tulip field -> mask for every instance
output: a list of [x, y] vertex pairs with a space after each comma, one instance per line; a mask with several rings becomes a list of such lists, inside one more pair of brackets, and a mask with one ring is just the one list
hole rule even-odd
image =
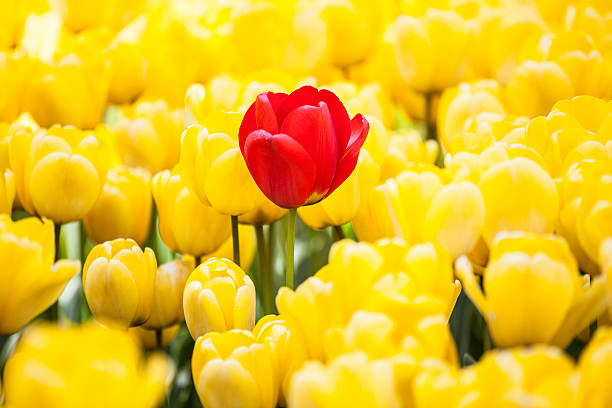
[[612, 0], [0, 0], [0, 408], [612, 408]]

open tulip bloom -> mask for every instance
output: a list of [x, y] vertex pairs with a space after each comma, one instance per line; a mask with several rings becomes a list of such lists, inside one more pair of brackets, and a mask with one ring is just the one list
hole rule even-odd
[[363, 115], [357, 114], [351, 119], [339, 98], [329, 90], [318, 90], [311, 86], [303, 86], [290, 94], [267, 92], [259, 94], [244, 116], [239, 132], [239, 144], [248, 168], [256, 183], [265, 195], [278, 206], [291, 209], [290, 213], [287, 249], [287, 285], [292, 287], [293, 251], [295, 209], [300, 206], [314, 204], [322, 200], [334, 191], [355, 169], [361, 148], [369, 131], [369, 124]]

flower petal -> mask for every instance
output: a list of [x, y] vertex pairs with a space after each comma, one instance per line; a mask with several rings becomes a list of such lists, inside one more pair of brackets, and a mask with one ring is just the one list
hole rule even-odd
[[320, 102], [318, 106], [305, 105], [298, 108], [289, 113], [283, 123], [281, 129], [281, 133], [289, 135], [293, 139], [297, 141], [308, 153], [313, 160], [317, 170], [317, 176], [313, 188], [313, 192], [317, 195], [322, 195], [319, 199], [323, 197], [329, 189], [335, 174], [338, 155], [337, 139], [328, 107], [324, 102]]
[[[282, 93], [266, 92], [259, 95], [255, 102], [249, 107], [244, 116], [239, 129], [239, 144], [242, 152], [244, 155], [244, 146], [248, 135], [255, 130], [259, 129], [256, 111], [256, 106], [261, 95], [265, 95], [274, 112], [277, 112], [280, 106], [289, 95]], [[279, 126], [281, 122], [279, 120], [276, 125]], [[264, 102], [266, 100], [262, 100], [260, 103]]]
[[301, 206], [311, 194], [316, 177], [316, 165], [305, 149], [296, 141], [289, 136], [284, 134], [273, 135], [263, 130], [257, 130], [248, 135], [244, 149], [246, 163], [255, 181], [264, 194], [277, 205], [286, 208], [295, 208]]
[[336, 168], [336, 173], [327, 195], [331, 194], [354, 170], [358, 159], [360, 150], [364, 143], [369, 130], [369, 124], [365, 117], [358, 113], [351, 121], [351, 135], [346, 149], [342, 154]]
[[338, 151], [340, 154], [347, 148], [351, 134], [351, 122], [345, 107], [337, 96], [329, 90], [324, 89], [319, 91], [318, 99], [326, 103], [330, 112], [332, 120], [333, 121], [337, 139]]
[[311, 86], [304, 86], [292, 92], [282, 103], [277, 111], [277, 117], [279, 125], [282, 127], [283, 122], [289, 113], [298, 108], [305, 105], [317, 106], [318, 100], [318, 90]]

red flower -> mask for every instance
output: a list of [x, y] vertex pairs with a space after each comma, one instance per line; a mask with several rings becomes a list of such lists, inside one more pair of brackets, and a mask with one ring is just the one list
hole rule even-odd
[[369, 128], [367, 120], [359, 113], [350, 121], [345, 108], [336, 95], [328, 90], [318, 90], [311, 86], [303, 86], [290, 94], [266, 92], [258, 95], [255, 101], [246, 112], [239, 130], [239, 144], [249, 170], [258, 186], [269, 199], [281, 207], [292, 208], [317, 203], [333, 192], [352, 172], [356, 165], [360, 150], [366, 138]]

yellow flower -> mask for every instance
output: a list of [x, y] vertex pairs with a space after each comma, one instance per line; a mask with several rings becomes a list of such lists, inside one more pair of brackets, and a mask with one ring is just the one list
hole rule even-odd
[[307, 362], [302, 369], [296, 372], [291, 383], [288, 402], [291, 407], [303, 408], [318, 407], [322, 408], [343, 406], [377, 408], [392, 408], [400, 406], [396, 392], [393, 366], [390, 360], [370, 360], [364, 352], [355, 352], [340, 356], [326, 366], [317, 361]]
[[102, 127], [92, 131], [82, 131], [72, 127], [61, 127], [55, 126], [45, 130], [41, 130], [35, 133], [27, 130], [18, 132], [13, 135], [9, 143], [9, 151], [11, 166], [14, 173], [16, 188], [20, 203], [29, 213], [47, 217], [58, 223], [65, 223], [81, 219], [89, 212], [94, 205], [103, 187], [107, 171], [107, 153], [104, 140], [106, 130]]
[[141, 325], [148, 320], [151, 315], [157, 265], [154, 252], [148, 247], [143, 252], [133, 240], [127, 239], [115, 239], [98, 245], [92, 249], [87, 258], [83, 270], [83, 287], [86, 298], [93, 315], [96, 319], [106, 325], [113, 325], [124, 327]]
[[209, 333], [198, 338], [195, 345], [192, 360], [192, 370], [195, 387], [203, 405], [210, 408], [232, 408], [236, 407], [255, 408], [272, 408], [276, 406], [278, 391], [278, 381], [273, 351], [266, 346], [258, 343], [250, 332], [242, 330], [232, 330], [222, 333]]
[[50, 306], [58, 299], [68, 281], [78, 272], [80, 267], [79, 262], [62, 260], [54, 264], [55, 251], [53, 223], [45, 219], [41, 220], [31, 217], [15, 222], [11, 221], [9, 216], [2, 214], [0, 218], [0, 258], [4, 266], [0, 275], [0, 333], [4, 335], [12, 334]]
[[107, 174], [107, 178], [100, 196], [92, 208], [83, 219], [86, 232], [93, 242], [100, 243], [119, 238], [130, 238], [143, 245], [149, 232], [152, 207], [150, 173], [144, 169], [121, 166], [119, 167], [111, 168]]
[[[142, 326], [128, 328], [128, 332], [137, 342], [141, 344], [144, 349], [149, 350], [155, 350], [159, 348], [157, 341], [157, 336], [156, 331], [147, 329]], [[181, 326], [180, 323], [179, 324], [162, 329], [162, 347], [168, 347], [177, 335]]]
[[243, 224], [254, 225], [263, 225], [270, 224], [281, 219], [287, 214], [288, 210], [280, 207], [275, 204], [262, 194], [258, 201], [253, 209], [239, 217], [239, 222]]
[[257, 342], [265, 345], [272, 349], [278, 375], [279, 389], [278, 403], [282, 406], [286, 406], [286, 396], [288, 395], [291, 379], [295, 371], [299, 369], [308, 358], [305, 341], [299, 327], [292, 319], [281, 316], [267, 315], [260, 319], [253, 330], [253, 334]]
[[612, 332], [610, 327], [599, 327], [587, 347], [582, 353], [579, 360], [578, 369], [580, 376], [579, 395], [579, 406], [586, 408], [604, 407], [608, 405], [612, 397], [608, 386], [610, 373], [609, 368], [612, 363]]
[[178, 163], [181, 135], [183, 128], [183, 115], [181, 110], [172, 110], [164, 100], [155, 101], [140, 101], [133, 105], [127, 106], [122, 109], [118, 123], [112, 130], [115, 137], [118, 150], [124, 164], [134, 167], [144, 167], [155, 173], [165, 169], [170, 169]]
[[538, 115], [546, 115], [557, 101], [571, 97], [575, 94], [567, 74], [556, 63], [547, 61], [543, 62], [525, 61], [517, 67], [503, 91], [504, 105], [509, 113], [526, 116], [532, 118]]
[[65, 24], [72, 30], [76, 32], [89, 28], [105, 26], [116, 28], [120, 27], [130, 21], [132, 18], [143, 10], [146, 4], [146, 0], [131, 0], [127, 2], [123, 2], [115, 0], [104, 0], [91, 4], [87, 4], [77, 0], [55, 0], [50, 3], [54, 9], [61, 13]]
[[249, 276], [239, 267], [227, 259], [212, 258], [198, 266], [190, 275], [185, 286], [183, 298], [183, 306], [186, 322], [192, 337], [196, 339], [210, 332], [223, 332], [234, 329], [252, 330], [255, 323], [255, 315], [256, 297], [254, 285]]
[[343, 182], [337, 190], [320, 202], [313, 205], [300, 207], [297, 212], [304, 223], [314, 229], [320, 230], [332, 226], [340, 226], [353, 220], [359, 208], [361, 200], [361, 196], [372, 190], [378, 181], [380, 173], [380, 166], [374, 161], [366, 150], [361, 150], [356, 168], [352, 174]]
[[155, 285], [153, 293], [151, 316], [142, 327], [149, 329], [164, 329], [181, 323], [185, 320], [183, 309], [183, 292], [188, 278], [195, 266], [195, 261], [193, 257], [187, 257], [168, 262], [159, 266], [155, 278]]
[[199, 199], [186, 188], [176, 167], [172, 171], [166, 170], [154, 176], [152, 183], [152, 192], [159, 214], [159, 228], [161, 237], [166, 246], [174, 251], [199, 257], [217, 250], [230, 236], [231, 230], [229, 217], [218, 213], [215, 209], [201, 203]]
[[226, 134], [220, 133], [209, 134], [206, 129], [198, 125], [193, 125], [185, 130], [182, 137], [180, 161], [179, 167], [182, 178], [189, 189], [204, 203], [210, 205], [223, 214], [232, 215], [241, 215], [251, 211], [260, 200], [261, 193], [249, 172], [236, 140]]
[[[256, 240], [254, 228], [252, 226], [239, 224], [238, 228], [239, 232], [239, 238], [241, 266], [243, 270], [249, 270], [254, 258], [256, 250]], [[201, 262], [212, 257], [232, 259], [233, 255], [233, 239], [230, 235], [221, 246], [216, 250], [207, 254], [201, 258]]]
[[448, 10], [428, 9], [424, 16], [418, 18], [401, 15], [395, 22], [395, 39], [393, 43], [397, 64], [402, 77], [415, 89], [421, 92], [438, 92], [456, 84], [461, 80], [467, 67], [465, 55], [468, 39], [468, 30], [467, 23], [456, 12]]
[[456, 270], [469, 297], [480, 310], [487, 322], [495, 344], [502, 347], [509, 347], [522, 344], [551, 343], [565, 347], [579, 331], [585, 328], [601, 313], [607, 302], [605, 284], [602, 279], [596, 279], [589, 287], [580, 277], [576, 263], [565, 240], [553, 235], [540, 235], [522, 232], [507, 232], [499, 235], [493, 243], [487, 268], [483, 274], [483, 285], [485, 296], [477, 283], [468, 260], [462, 257], [457, 261]]
[[482, 174], [479, 185], [484, 201], [486, 212], [483, 230], [483, 235], [486, 242], [490, 244], [498, 232], [506, 230], [523, 230], [538, 233], [552, 232], [556, 225], [559, 206], [559, 199], [556, 187], [548, 173], [535, 162], [526, 158], [519, 157], [509, 160], [505, 160], [492, 165]]
[[391, 134], [389, 141], [389, 145], [386, 157], [381, 169], [381, 179], [385, 180], [392, 177], [397, 177], [403, 170], [409, 170], [419, 164], [433, 165], [437, 158], [439, 150], [438, 143], [434, 140], [423, 141], [420, 133], [414, 129], [409, 131], [399, 131]]
[[124, 332], [106, 329], [91, 322], [81, 326], [63, 327], [43, 324], [28, 328], [18, 344], [15, 353], [7, 362], [4, 374], [5, 404], [15, 408], [45, 406], [73, 408], [88, 406], [94, 408], [114, 406], [146, 408], [157, 405], [163, 398], [167, 381], [171, 379], [172, 363], [163, 355], [153, 355], [145, 360], [138, 345]]
[[0, 213], [11, 214], [16, 191], [15, 182], [13, 172], [8, 168], [4, 170], [3, 177], [0, 178]]

